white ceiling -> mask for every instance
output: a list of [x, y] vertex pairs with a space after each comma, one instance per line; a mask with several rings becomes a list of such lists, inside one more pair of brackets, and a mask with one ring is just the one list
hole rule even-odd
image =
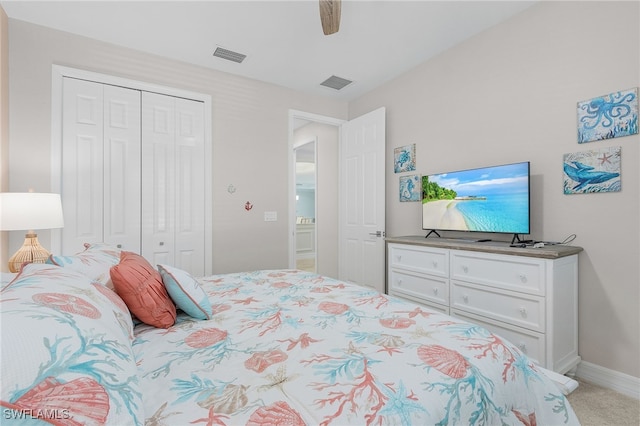
[[[536, 1], [454, 1], [397, 1], [343, 0], [340, 32], [326, 37], [321, 30], [318, 0], [260, 1], [204, 1], [0, 1], [9, 18], [21, 20], [89, 37], [190, 63], [276, 84], [305, 92], [347, 100], [353, 99], [412, 68], [437, 54], [531, 6]], [[243, 63], [239, 64], [211, 56], [217, 46], [248, 55]], [[339, 91], [319, 85], [332, 74], [355, 82]]]

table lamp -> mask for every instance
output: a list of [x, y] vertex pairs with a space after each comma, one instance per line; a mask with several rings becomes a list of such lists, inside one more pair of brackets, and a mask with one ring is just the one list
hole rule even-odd
[[63, 228], [63, 215], [60, 195], [49, 193], [0, 193], [0, 231], [28, 230], [23, 246], [9, 259], [9, 271], [18, 273], [23, 263], [44, 263], [50, 254], [45, 248], [41, 246], [34, 231], [38, 229]]

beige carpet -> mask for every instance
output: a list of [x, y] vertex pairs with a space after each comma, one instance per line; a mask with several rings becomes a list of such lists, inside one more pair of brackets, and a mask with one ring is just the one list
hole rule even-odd
[[297, 259], [296, 265], [297, 269], [298, 269], [310, 272], [315, 272], [315, 261], [314, 257], [309, 259]]
[[582, 425], [585, 426], [636, 426], [640, 425], [640, 401], [609, 389], [578, 380], [579, 384], [578, 388], [568, 396], [568, 399]]

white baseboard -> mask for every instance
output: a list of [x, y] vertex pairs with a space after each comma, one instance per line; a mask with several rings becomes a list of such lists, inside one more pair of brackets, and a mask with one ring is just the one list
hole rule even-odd
[[576, 377], [597, 385], [616, 391], [631, 397], [640, 400], [640, 378], [636, 377], [590, 363], [583, 361], [577, 366]]

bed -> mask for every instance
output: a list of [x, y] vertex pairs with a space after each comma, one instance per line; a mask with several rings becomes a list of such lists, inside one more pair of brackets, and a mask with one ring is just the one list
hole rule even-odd
[[[109, 288], [104, 270], [101, 282], [94, 267], [90, 274], [75, 271], [69, 264], [29, 265], [2, 291], [0, 300], [2, 327], [2, 403], [4, 419], [37, 419], [59, 424], [234, 425], [490, 425], [515, 424], [571, 425], [580, 423], [560, 389], [515, 346], [483, 328], [364, 287], [299, 270], [265, 270], [194, 278], [174, 268], [172, 278], [190, 282], [187, 302], [168, 292], [177, 305], [174, 324], [163, 328], [139, 321], [123, 298]], [[204, 306], [202, 314], [192, 311]]]

